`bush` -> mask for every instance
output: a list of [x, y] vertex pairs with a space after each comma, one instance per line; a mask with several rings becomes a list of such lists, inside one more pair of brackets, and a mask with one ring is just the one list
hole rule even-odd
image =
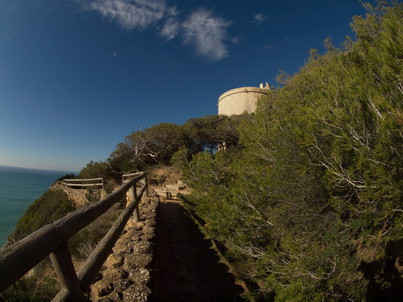
[[5, 291], [0, 294], [0, 302], [36, 302], [51, 301], [60, 289], [59, 289], [57, 285], [57, 281], [51, 278], [47, 277], [38, 278], [36, 275], [31, 277], [24, 277], [11, 286]]
[[93, 222], [73, 236], [68, 242], [71, 253], [76, 259], [81, 260], [85, 260], [103, 237], [104, 237], [118, 217], [122, 211], [122, 206], [124, 201], [123, 199], [120, 203], [116, 204], [111, 208], [104, 214], [98, 218]]
[[192, 156], [188, 149], [181, 149], [173, 159], [184, 171], [185, 182], [194, 190], [187, 198], [187, 206], [205, 221], [204, 234], [220, 242], [228, 249], [227, 258], [235, 266], [247, 268], [246, 275], [260, 285], [258, 293], [262, 299], [281, 301], [348, 301], [379, 300], [400, 301], [403, 297], [397, 290], [402, 282], [402, 241], [403, 217], [402, 212], [403, 136], [403, 60], [403, 4], [397, 2], [394, 7], [385, 6], [383, 1], [377, 8], [369, 7], [367, 19], [355, 18], [353, 26], [357, 35], [357, 42], [347, 40], [342, 50], [337, 49], [327, 40], [328, 53], [319, 56], [314, 50], [305, 66], [295, 76], [283, 78], [284, 86], [276, 89], [260, 102], [256, 113], [248, 122], [239, 126], [241, 148], [214, 153], [202, 152]]
[[117, 145], [116, 149], [110, 156], [108, 162], [113, 169], [126, 172], [144, 169], [154, 165], [164, 164], [168, 164], [173, 156], [184, 145], [189, 151], [191, 155], [204, 150], [216, 151], [219, 144], [225, 142], [228, 147], [233, 147], [237, 146], [239, 138], [238, 126], [242, 121], [246, 120], [251, 116], [247, 115], [231, 116], [232, 117], [212, 115], [188, 120], [184, 125], [180, 126], [174, 124], [162, 123], [143, 130], [134, 132], [125, 138], [124, 142]]
[[86, 167], [81, 170], [78, 177], [83, 179], [100, 178], [104, 177], [111, 171], [111, 167], [110, 166], [107, 162], [103, 161], [96, 162], [92, 161], [90, 161], [86, 166]]
[[32, 204], [29, 207], [25, 213], [18, 222], [15, 231], [9, 237], [9, 242], [16, 242], [44, 226], [57, 220], [63, 217], [68, 213], [76, 209], [72, 206], [72, 202], [68, 198], [66, 193], [62, 190], [50, 190], [45, 193], [37, 200]]

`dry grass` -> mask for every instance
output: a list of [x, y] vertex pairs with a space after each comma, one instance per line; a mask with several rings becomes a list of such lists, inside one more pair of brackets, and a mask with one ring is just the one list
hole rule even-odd
[[148, 175], [149, 185], [152, 186], [162, 186], [168, 184], [176, 184], [178, 180], [180, 180], [182, 176], [182, 172], [178, 169], [174, 167], [170, 166], [157, 166], [152, 168], [148, 171]]

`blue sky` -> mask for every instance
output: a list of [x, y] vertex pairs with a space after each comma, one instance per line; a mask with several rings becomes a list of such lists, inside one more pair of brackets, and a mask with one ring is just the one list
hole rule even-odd
[[90, 161], [106, 160], [117, 144], [132, 132], [163, 122], [182, 124], [190, 118], [216, 114], [218, 97], [229, 89], [246, 86], [258, 86], [262, 81], [276, 86], [275, 78], [281, 69], [290, 74], [297, 72], [307, 59], [309, 50], [314, 47], [323, 53], [323, 40], [330, 36], [337, 47], [347, 35], [353, 36], [350, 26], [353, 15], [364, 15], [365, 11], [358, 0], [271, 0], [259, 1], [109, 0], [92, 1], [88, 0], [1, 0], [0, 5], [0, 164], [36, 168], [78, 171]]

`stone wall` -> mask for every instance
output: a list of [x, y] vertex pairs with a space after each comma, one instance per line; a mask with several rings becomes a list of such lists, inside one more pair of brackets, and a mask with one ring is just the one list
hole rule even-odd
[[62, 183], [55, 183], [51, 188], [51, 190], [60, 189], [61, 189], [66, 193], [68, 197], [72, 202], [74, 204], [72, 204], [75, 208], [79, 208], [91, 202], [87, 197], [90, 195], [92, 195], [94, 199], [99, 200], [105, 198], [108, 194], [104, 191], [106, 190], [98, 189], [94, 189], [90, 190], [86, 189], [73, 189], [61, 184]]
[[91, 286], [90, 301], [123, 301], [146, 302], [150, 293], [149, 285], [151, 265], [153, 257], [156, 224], [159, 201], [157, 194], [148, 198], [144, 197], [139, 206], [140, 214], [140, 221], [136, 223], [130, 219], [118, 241], [116, 243], [112, 253], [108, 258], [103, 267], [96, 282]]

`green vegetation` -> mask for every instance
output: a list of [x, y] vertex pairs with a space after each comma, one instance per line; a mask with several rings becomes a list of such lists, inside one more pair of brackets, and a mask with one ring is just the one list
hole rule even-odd
[[230, 117], [213, 115], [200, 118], [191, 119], [183, 125], [179, 126], [174, 124], [162, 123], [143, 130], [134, 132], [125, 138], [124, 142], [118, 144], [115, 151], [113, 152], [108, 160], [108, 164], [111, 170], [116, 171], [124, 171], [143, 170], [157, 164], [169, 164], [172, 157], [183, 145], [189, 150], [189, 155], [208, 150], [216, 150], [219, 143], [226, 142], [227, 146], [236, 146], [238, 142], [239, 138], [238, 126], [242, 120], [248, 119], [248, 115], [243, 115]]
[[16, 242], [35, 231], [46, 225], [63, 217], [68, 213], [74, 210], [71, 202], [68, 198], [66, 193], [61, 190], [50, 190], [45, 193], [29, 207], [25, 213], [18, 222], [14, 233], [9, 236], [9, 242]]
[[[189, 120], [183, 125], [179, 125], [167, 123], [161, 123], [140, 131], [136, 131], [127, 136], [124, 141], [118, 144], [115, 150], [106, 161], [90, 161], [80, 172], [77, 178], [104, 178], [104, 188], [108, 193], [112, 192], [112, 188], [121, 181], [121, 172], [143, 171], [159, 165], [169, 165], [172, 157], [180, 148], [184, 146], [189, 150], [188, 156], [206, 150], [215, 151], [220, 143], [226, 142], [226, 147], [237, 146], [239, 139], [238, 125], [244, 120], [249, 118], [248, 114], [230, 117], [213, 115], [200, 118], [194, 118]], [[63, 178], [73, 178], [69, 175]]]
[[[90, 171], [103, 166], [103, 173], [142, 170], [157, 164], [166, 164], [170, 161], [183, 170], [185, 180], [194, 192], [185, 198], [186, 206], [204, 222], [203, 233], [228, 249], [224, 255], [242, 278], [253, 281], [259, 289], [252, 292], [250, 298], [277, 301], [369, 301], [401, 299], [403, 226], [402, 193], [403, 156], [401, 151], [403, 120], [403, 15], [401, 3], [387, 4], [381, 0], [376, 8], [366, 4], [368, 11], [366, 18], [356, 17], [352, 25], [356, 33], [356, 42], [348, 37], [340, 49], [333, 46], [330, 39], [326, 39], [327, 54], [321, 55], [313, 49], [307, 63], [292, 77], [281, 74], [278, 79], [281, 86], [260, 102], [256, 114], [237, 116], [210, 116], [190, 120], [181, 126], [164, 123], [131, 134], [120, 144], [105, 163], [90, 164]], [[217, 145], [226, 142], [226, 150], [217, 152]]]
[[[38, 229], [63, 217], [75, 209], [64, 190], [49, 190], [31, 205], [19, 221], [14, 232], [9, 238], [9, 242], [17, 242]], [[60, 288], [48, 257], [35, 267], [28, 276], [23, 277], [5, 291], [0, 294], [0, 301], [10, 302], [19, 301], [50, 301], [59, 292]], [[108, 231], [121, 212], [122, 204], [118, 203], [111, 209], [88, 226], [79, 232], [68, 241], [70, 251], [73, 256], [75, 261], [83, 261], [90, 255], [94, 248]], [[97, 193], [93, 192], [92, 197]]]
[[[25, 213], [20, 219], [17, 224], [15, 231], [10, 235], [8, 239], [10, 243], [17, 242], [44, 226], [57, 220], [65, 216], [74, 209], [71, 202], [68, 198], [66, 193], [62, 190], [50, 190], [45, 193], [29, 207]], [[54, 276], [49, 274], [52, 272], [50, 259], [45, 259], [27, 276], [23, 277], [5, 291], [0, 294], [0, 301], [10, 302], [23, 301], [51, 301], [60, 289]]]
[[111, 169], [110, 165], [106, 162], [101, 161], [97, 162], [91, 161], [79, 172], [78, 178], [85, 179], [98, 178], [105, 177], [111, 170]]
[[68, 242], [69, 246], [69, 250], [74, 258], [81, 261], [85, 260], [89, 257], [91, 253], [98, 244], [107, 233], [113, 224], [117, 219], [121, 213], [123, 208], [124, 200], [116, 204], [104, 214], [102, 215], [93, 222], [73, 236]]
[[206, 236], [222, 243], [228, 250], [226, 256], [243, 277], [254, 281], [260, 289], [255, 292], [255, 298], [277, 301], [401, 301], [403, 245], [403, 180], [403, 133], [403, 4], [399, 3], [389, 6], [382, 2], [376, 9], [367, 4], [368, 14], [366, 18], [355, 17], [353, 25], [357, 39], [355, 43], [348, 38], [341, 49], [336, 49], [328, 38], [325, 42], [328, 50], [323, 56], [312, 50], [308, 63], [293, 77], [281, 75], [282, 87], [276, 89], [259, 103], [257, 113], [239, 127], [240, 145], [224, 152], [200, 152], [189, 158], [189, 149], [183, 148], [174, 156], [173, 162], [184, 170], [185, 180], [195, 190], [186, 198], [187, 206], [205, 221], [203, 229]]
[[[105, 162], [90, 162], [80, 173], [79, 178], [108, 177], [119, 183], [121, 172], [147, 169], [153, 166], [172, 163], [183, 171], [184, 180], [194, 191], [183, 199], [187, 208], [198, 217], [205, 235], [222, 247], [225, 260], [232, 265], [239, 277], [254, 283], [254, 289], [245, 296], [256, 301], [403, 301], [403, 193], [403, 4], [397, 2], [390, 5], [381, 0], [376, 8], [366, 4], [368, 11], [366, 18], [356, 17], [352, 25], [356, 35], [356, 42], [348, 37], [340, 49], [333, 46], [330, 39], [326, 40], [327, 53], [322, 55], [312, 49], [308, 62], [292, 77], [282, 74], [277, 78], [281, 85], [259, 102], [256, 114], [235, 116], [213, 116], [191, 119], [181, 126], [164, 123], [130, 134], [116, 149]], [[32, 205], [18, 224], [17, 229], [10, 239], [16, 240], [73, 210], [63, 191], [48, 192]], [[105, 219], [108, 223], [116, 218], [114, 213], [79, 233], [69, 242], [75, 256], [86, 256], [99, 238], [93, 234], [102, 227], [102, 233], [107, 231]], [[217, 145], [226, 142], [226, 149], [217, 153]], [[25, 283], [14, 286], [17, 292]]]
[[30, 277], [25, 277], [17, 281], [14, 285], [10, 286], [7, 290], [0, 294], [0, 302], [36, 302], [51, 301], [60, 289], [57, 285], [57, 281], [55, 279], [47, 277], [42, 276], [39, 280], [37, 275]]

